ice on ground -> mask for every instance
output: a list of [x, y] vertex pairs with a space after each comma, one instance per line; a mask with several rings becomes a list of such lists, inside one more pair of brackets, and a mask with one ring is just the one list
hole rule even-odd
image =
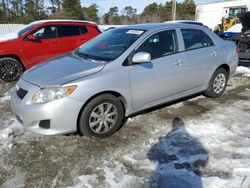
[[12, 138], [16, 135], [19, 135], [24, 133], [24, 128], [15, 120], [12, 121], [14, 122], [10, 125], [1, 125], [4, 127], [1, 131], [0, 129], [0, 152], [3, 148], [4, 150], [7, 146], [7, 148], [11, 148], [11, 142]]
[[250, 68], [241, 66], [239, 66], [238, 68], [237, 66], [236, 73], [237, 74], [242, 74], [243, 76], [250, 77]]
[[0, 98], [0, 102], [10, 101], [11, 99], [12, 98], [8, 95]]
[[67, 188], [94, 188], [98, 186], [98, 185], [102, 185], [102, 188], [126, 188], [141, 187], [143, 183], [143, 178], [138, 177], [133, 174], [128, 174], [126, 168], [123, 164], [119, 162], [115, 162], [111, 164], [110, 163], [109, 161], [105, 161], [101, 167], [97, 167], [96, 170], [99, 174], [100, 175], [94, 174], [88, 175], [90, 174], [80, 176], [75, 179], [75, 185]]
[[97, 176], [98, 175], [84, 175], [77, 177], [78, 178], [74, 181], [78, 182], [73, 186], [69, 186], [68, 188], [91, 188], [98, 183]]

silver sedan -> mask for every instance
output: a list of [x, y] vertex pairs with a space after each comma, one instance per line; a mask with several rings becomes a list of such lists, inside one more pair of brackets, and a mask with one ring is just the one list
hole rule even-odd
[[82, 134], [93, 137], [105, 138], [116, 132], [122, 124], [124, 119], [132, 114], [145, 109], [201, 92], [206, 96], [215, 98], [222, 95], [229, 79], [234, 73], [237, 66], [238, 56], [234, 42], [222, 40], [205, 27], [193, 24], [171, 23], [134, 25], [114, 29], [106, 32], [72, 52], [52, 59], [27, 71], [20, 79], [17, 84], [17, 88], [12, 95], [12, 107], [18, 121], [27, 129], [36, 133], [47, 135], [61, 134], [79, 131]]

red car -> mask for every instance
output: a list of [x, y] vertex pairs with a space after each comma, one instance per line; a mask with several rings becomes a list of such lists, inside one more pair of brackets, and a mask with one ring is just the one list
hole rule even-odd
[[94, 22], [81, 21], [65, 20], [46, 20], [40, 21], [33, 22], [18, 32], [12, 33], [6, 35], [0, 36], [0, 78], [4, 81], [10, 81], [17, 80], [23, 71], [47, 59], [73, 50], [84, 43], [101, 33], [97, 26]]

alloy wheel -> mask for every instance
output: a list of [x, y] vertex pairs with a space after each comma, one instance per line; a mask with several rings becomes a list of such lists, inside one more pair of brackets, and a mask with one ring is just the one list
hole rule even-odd
[[19, 67], [15, 62], [10, 60], [7, 60], [0, 63], [0, 78], [2, 78], [2, 79], [11, 81], [17, 79], [20, 74], [20, 69]]

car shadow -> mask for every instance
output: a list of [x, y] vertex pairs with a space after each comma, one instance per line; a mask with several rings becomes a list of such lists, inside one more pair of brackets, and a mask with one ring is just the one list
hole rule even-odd
[[197, 138], [192, 137], [187, 131], [185, 127], [183, 120], [177, 117], [172, 120], [172, 129], [165, 137], [161, 137], [157, 143], [151, 147], [147, 154], [149, 160], [156, 162], [158, 164], [153, 176], [150, 181], [150, 187], [153, 188], [202, 188], [203, 186], [201, 178], [201, 168], [205, 167], [208, 161], [208, 153]]

